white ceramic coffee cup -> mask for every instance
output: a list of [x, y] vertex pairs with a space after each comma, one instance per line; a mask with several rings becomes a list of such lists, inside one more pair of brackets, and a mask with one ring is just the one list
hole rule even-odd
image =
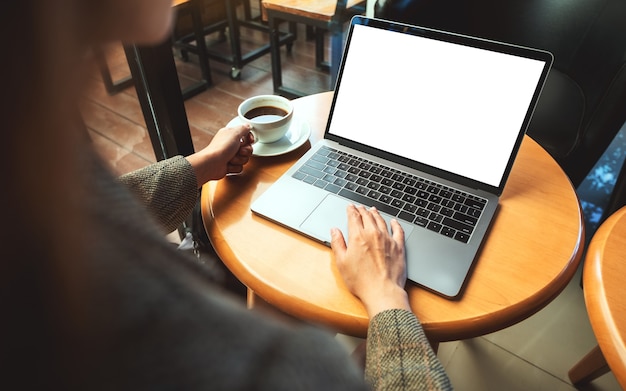
[[238, 106], [238, 117], [243, 122], [251, 125], [251, 130], [257, 142], [266, 143], [276, 142], [286, 134], [291, 124], [294, 109], [291, 101], [281, 96], [275, 95], [258, 95], [245, 100]]

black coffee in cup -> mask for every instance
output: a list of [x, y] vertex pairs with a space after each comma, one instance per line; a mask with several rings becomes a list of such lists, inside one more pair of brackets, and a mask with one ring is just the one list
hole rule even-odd
[[245, 113], [244, 117], [251, 120], [254, 119], [255, 122], [270, 122], [275, 121], [287, 115], [289, 113], [285, 110], [277, 107], [271, 106], [260, 106], [252, 109]]

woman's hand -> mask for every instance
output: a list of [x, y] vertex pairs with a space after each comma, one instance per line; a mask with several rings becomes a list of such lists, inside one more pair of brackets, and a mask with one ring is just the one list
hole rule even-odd
[[341, 231], [334, 227], [331, 231], [331, 247], [335, 256], [337, 266], [349, 290], [362, 301], [368, 313], [370, 319], [378, 313], [385, 310], [397, 308], [410, 310], [407, 293], [404, 288], [406, 281], [406, 270], [404, 232], [396, 220], [391, 220], [391, 234], [389, 231], [386, 222], [375, 208], [368, 210], [364, 207], [351, 205], [347, 208], [348, 222], [348, 240], [347, 244]]
[[198, 183], [198, 187], [211, 180], [221, 179], [228, 174], [236, 174], [242, 172], [244, 166], [249, 160], [253, 153], [252, 145], [254, 138], [250, 132], [250, 128], [247, 124], [233, 127], [220, 129], [213, 138], [209, 145], [200, 151], [187, 157], [187, 159], [194, 169]]

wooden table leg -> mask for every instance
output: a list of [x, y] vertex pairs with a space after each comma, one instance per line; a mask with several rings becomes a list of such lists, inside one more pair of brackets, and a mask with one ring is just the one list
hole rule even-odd
[[247, 288], [247, 307], [248, 309], [252, 309], [255, 307], [256, 297], [256, 296], [253, 290], [249, 288]]
[[586, 383], [591, 381], [602, 375], [606, 374], [610, 369], [598, 345], [580, 360], [568, 373], [570, 379], [574, 385]]

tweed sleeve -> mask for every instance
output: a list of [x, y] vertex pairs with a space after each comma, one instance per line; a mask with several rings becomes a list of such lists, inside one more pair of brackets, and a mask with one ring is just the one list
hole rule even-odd
[[371, 320], [368, 331], [365, 377], [374, 390], [451, 390], [452, 386], [444, 369], [431, 347], [417, 318], [412, 312], [404, 310], [394, 309], [381, 312]]
[[198, 193], [196, 178], [190, 163], [183, 156], [176, 156], [169, 159], [163, 160], [122, 176], [119, 179], [148, 210], [151, 215], [157, 220], [165, 233], [172, 232], [190, 215], [197, 201]]

